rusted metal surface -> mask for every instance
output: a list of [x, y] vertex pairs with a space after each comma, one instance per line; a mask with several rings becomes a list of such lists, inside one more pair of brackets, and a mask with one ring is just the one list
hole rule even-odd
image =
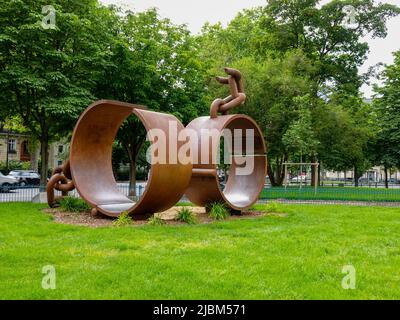
[[[217, 99], [211, 104], [210, 117], [197, 118], [186, 128], [194, 130], [199, 138], [195, 143], [197, 157], [193, 163], [180, 163], [179, 158], [172, 162], [169, 155], [171, 145], [179, 150], [184, 143], [171, 133], [171, 123], [177, 127], [178, 135], [184, 128], [177, 118], [171, 115], [149, 111], [145, 107], [116, 101], [102, 100], [94, 103], [82, 114], [75, 127], [70, 148], [70, 160], [63, 166], [55, 169], [47, 187], [48, 202], [51, 207], [56, 206], [61, 197], [56, 198], [53, 191], [58, 190], [65, 196], [76, 187], [79, 194], [92, 208], [92, 215], [102, 214], [112, 217], [117, 217], [126, 210], [133, 218], [139, 219], [146, 218], [152, 214], [166, 210], [176, 204], [185, 193], [192, 202], [200, 206], [206, 206], [214, 202], [225, 202], [231, 209], [241, 211], [246, 209], [256, 202], [264, 185], [266, 173], [266, 148], [261, 130], [252, 118], [242, 115], [227, 115], [231, 109], [244, 103], [246, 99], [240, 72], [234, 69], [224, 68], [229, 77], [216, 77], [218, 82], [229, 85], [230, 95], [224, 99]], [[166, 163], [152, 163], [147, 185], [143, 195], [138, 201], [134, 202], [119, 191], [112, 171], [112, 146], [118, 130], [124, 120], [132, 114], [139, 118], [149, 135], [151, 143], [155, 144], [155, 138], [151, 136], [152, 129], [156, 129], [164, 133], [166, 140]], [[254, 162], [254, 170], [245, 176], [236, 173], [244, 164], [239, 164], [236, 157], [230, 167], [230, 174], [224, 191], [220, 187], [217, 171], [217, 163], [213, 157], [215, 151], [209, 141], [210, 137], [204, 133], [204, 129], [214, 130], [219, 140], [223, 131], [239, 129], [243, 130], [250, 129], [254, 130], [254, 148], [252, 154], [247, 154]], [[203, 150], [203, 145], [209, 145], [209, 149]], [[233, 145], [238, 142], [232, 141]]]
[[[65, 164], [61, 166], [54, 169], [52, 173], [52, 177], [47, 184], [46, 190], [47, 192], [47, 201], [49, 206], [53, 208], [58, 206], [60, 201], [63, 197], [68, 196], [69, 192], [74, 190], [75, 186], [72, 179], [70, 168], [70, 164], [69, 159]], [[62, 192], [62, 196], [55, 196], [55, 190]]]
[[[232, 209], [238, 211], [242, 211], [252, 206], [257, 200], [265, 184], [266, 170], [266, 148], [262, 132], [254, 120], [247, 116], [241, 115], [228, 115], [228, 111], [244, 103], [246, 99], [243, 86], [241, 73], [236, 69], [224, 68], [229, 77], [216, 77], [218, 82], [229, 85], [231, 95], [224, 99], [217, 99], [211, 104], [210, 117], [205, 117], [197, 118], [186, 127], [197, 132], [198, 138], [197, 147], [198, 159], [195, 159], [191, 181], [186, 194], [190, 201], [200, 206], [206, 206], [216, 202], [222, 202]], [[254, 129], [254, 149], [252, 154], [246, 154], [246, 150], [241, 150], [243, 155], [247, 156], [249, 160], [254, 161], [254, 169], [250, 175], [238, 175], [237, 170], [243, 165], [238, 163], [238, 158], [234, 156], [230, 168], [230, 172], [228, 180], [224, 190], [221, 189], [217, 171], [218, 167], [216, 159], [211, 158], [217, 152], [211, 148], [215, 147], [209, 142], [210, 138], [208, 132], [215, 129], [220, 134], [216, 139], [221, 140], [223, 130], [229, 130], [232, 132], [236, 129], [241, 129], [244, 133], [246, 129]], [[202, 162], [204, 150], [209, 154], [207, 165]], [[203, 145], [209, 145], [209, 149], [203, 150]], [[231, 141], [234, 147], [235, 142]], [[222, 116], [217, 115], [222, 112]]]
[[[150, 111], [141, 106], [113, 101], [98, 101], [90, 106], [81, 116], [74, 130], [70, 150], [70, 164], [73, 182], [82, 198], [95, 209], [91, 214], [96, 214], [96, 210], [110, 217], [116, 217], [126, 210], [134, 218], [146, 217], [154, 213], [166, 210], [176, 204], [181, 198], [190, 181], [192, 165], [179, 163], [174, 164], [168, 163], [170, 143], [177, 143], [169, 140], [170, 123], [176, 123], [179, 132], [185, 128], [174, 116]], [[167, 138], [166, 154], [167, 164], [152, 164], [149, 179], [142, 197], [135, 203], [120, 192], [117, 187], [112, 168], [112, 147], [117, 131], [125, 119], [133, 114], [138, 117], [148, 132], [152, 129], [158, 129], [164, 132]]]
[[237, 70], [230, 68], [226, 68], [224, 69], [228, 76], [229, 77], [216, 77], [216, 80], [222, 84], [225, 84], [229, 85], [231, 95], [223, 99], [217, 99], [212, 103], [210, 113], [210, 118], [216, 118], [218, 115], [218, 113], [222, 113], [223, 115], [227, 115], [229, 110], [235, 107], [242, 105], [246, 101], [246, 96], [244, 92], [244, 88], [241, 73]]
[[[199, 135], [198, 162], [194, 166], [191, 181], [186, 193], [189, 200], [199, 206], [206, 206], [215, 202], [220, 202], [224, 203], [229, 207], [237, 211], [242, 211], [252, 206], [257, 200], [265, 184], [266, 168], [265, 146], [263, 136], [257, 124], [249, 117], [242, 115], [227, 115], [215, 118], [205, 117], [198, 118], [191, 122], [187, 127], [196, 131]], [[230, 169], [229, 177], [224, 190], [221, 189], [217, 171], [218, 166], [214, 159], [209, 158], [208, 164], [201, 164], [202, 154], [204, 151], [201, 146], [205, 144], [209, 136], [203, 134], [205, 129], [217, 129], [221, 134], [224, 129], [232, 130], [239, 129], [253, 129], [255, 133], [254, 150], [254, 154], [246, 155], [254, 159], [254, 169], [250, 175], [238, 175], [236, 171], [240, 166], [234, 156]], [[210, 149], [206, 152], [211, 155], [216, 150], [211, 150], [213, 144], [209, 144]]]

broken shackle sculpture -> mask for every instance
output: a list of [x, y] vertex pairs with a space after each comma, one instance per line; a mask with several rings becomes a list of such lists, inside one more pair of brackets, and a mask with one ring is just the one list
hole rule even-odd
[[[192, 121], [186, 128], [197, 131], [199, 139], [197, 157], [194, 164], [192, 177], [186, 194], [190, 201], [199, 206], [206, 206], [215, 202], [223, 202], [235, 211], [242, 211], [252, 206], [257, 200], [265, 184], [266, 168], [266, 149], [262, 133], [255, 121], [247, 116], [238, 114], [234, 115], [228, 115], [229, 110], [244, 103], [246, 99], [244, 92], [241, 73], [236, 69], [225, 68], [225, 72], [230, 76], [225, 78], [221, 77], [215, 78], [222, 84], [229, 84], [231, 95], [224, 99], [217, 99], [211, 104], [210, 117], [201, 117]], [[216, 147], [208, 143], [210, 132], [214, 132], [213, 136], [218, 142], [216, 148], [220, 147], [219, 142], [224, 131], [230, 133], [228, 136], [232, 137], [232, 148], [230, 172], [225, 188], [221, 191], [218, 175], [218, 159], [209, 159], [208, 164], [201, 163], [205, 151], [210, 156], [215, 154], [217, 150], [211, 150]], [[235, 138], [235, 130], [240, 130], [241, 133], [253, 130], [251, 154], [246, 154], [248, 141], [245, 136], [240, 135], [239, 140]], [[237, 172], [249, 162], [252, 162], [252, 170], [243, 175]], [[209, 149], [204, 150], [203, 145], [208, 145]], [[219, 117], [218, 113], [223, 113]], [[225, 139], [225, 143], [230, 142]]]
[[[170, 132], [173, 123], [179, 134], [186, 129], [176, 117], [167, 114], [149, 111], [145, 107], [116, 101], [102, 100], [94, 103], [82, 114], [74, 129], [70, 147], [70, 158], [63, 166], [55, 169], [47, 187], [48, 204], [51, 208], [57, 206], [60, 200], [76, 187], [79, 194], [92, 208], [92, 214], [101, 213], [110, 217], [117, 217], [126, 210], [134, 219], [143, 219], [155, 213], [164, 211], [175, 205], [186, 192], [190, 201], [199, 206], [206, 206], [214, 202], [222, 202], [235, 211], [243, 211], [255, 203], [263, 187], [266, 173], [266, 149], [262, 133], [253, 119], [243, 115], [228, 115], [229, 110], [244, 103], [245, 97], [240, 71], [225, 68], [228, 78], [216, 77], [219, 82], [230, 86], [231, 95], [225, 99], [217, 99], [212, 104], [210, 117], [197, 118], [186, 127], [197, 133], [197, 140], [192, 142], [192, 147], [197, 149], [191, 163], [183, 163], [179, 161], [170, 162], [169, 151], [171, 145], [180, 148], [185, 144]], [[133, 114], [136, 115], [145, 127], [151, 146], [155, 145], [157, 138], [151, 135], [154, 129], [163, 132], [166, 139], [166, 164], [152, 161], [149, 178], [142, 197], [135, 203], [119, 191], [112, 169], [112, 146], [118, 130], [126, 118]], [[221, 190], [217, 172], [217, 162], [214, 156], [215, 152], [214, 148], [218, 148], [224, 129], [233, 132], [237, 130], [254, 130], [253, 140], [254, 146], [252, 154], [245, 154], [246, 161], [250, 159], [253, 165], [252, 172], [242, 175], [236, 173], [244, 165], [237, 160], [237, 155], [232, 155], [230, 174], [225, 189]], [[209, 145], [210, 136], [205, 134], [203, 129], [212, 131], [218, 143]], [[239, 146], [240, 152], [244, 151], [243, 140], [239, 144], [234, 137], [232, 143], [234, 147]], [[55, 190], [62, 191], [62, 197], [54, 197]], [[205, 143], [209, 147], [202, 151]], [[205, 157], [208, 161], [202, 162]]]

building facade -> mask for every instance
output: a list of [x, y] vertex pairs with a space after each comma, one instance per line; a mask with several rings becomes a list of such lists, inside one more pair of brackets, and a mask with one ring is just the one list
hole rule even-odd
[[[4, 164], [8, 161], [9, 162], [15, 161], [22, 162], [35, 162], [30, 165], [32, 170], [38, 170], [38, 162], [40, 158], [40, 145], [33, 150], [30, 146], [30, 139], [29, 135], [20, 134], [6, 131], [0, 131], [0, 163]], [[64, 161], [66, 154], [68, 151], [68, 144], [64, 141], [59, 141], [61, 142], [52, 143], [49, 148], [49, 168], [54, 168], [60, 166]]]
[[0, 162], [6, 162], [8, 157], [8, 161], [17, 161], [26, 162], [31, 161], [31, 156], [29, 150], [29, 136], [14, 133], [10, 132], [0, 132]]

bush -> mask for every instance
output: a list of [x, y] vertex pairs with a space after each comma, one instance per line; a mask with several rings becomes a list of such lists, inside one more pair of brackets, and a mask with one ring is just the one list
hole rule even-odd
[[165, 221], [159, 217], [155, 216], [151, 217], [148, 221], [148, 224], [154, 226], [160, 226], [165, 225]]
[[133, 221], [131, 217], [129, 216], [128, 212], [123, 212], [113, 223], [113, 225], [119, 227], [124, 226], [131, 225]]
[[262, 210], [266, 212], [267, 213], [279, 213], [280, 211], [280, 204], [274, 201], [271, 201], [266, 205], [264, 210]]
[[24, 162], [16, 160], [10, 160], [8, 164], [8, 169], [7, 171], [6, 163], [3, 161], [0, 162], [0, 170], [3, 174], [7, 175], [10, 171], [17, 170], [29, 170], [30, 168], [30, 162]]
[[60, 206], [64, 211], [73, 212], [89, 212], [91, 211], [91, 207], [83, 200], [79, 198], [68, 196], [69, 197], [64, 197], [60, 202]]
[[209, 216], [215, 220], [224, 220], [231, 215], [229, 211], [224, 204], [216, 202], [216, 203], [211, 204], [209, 207]]
[[196, 224], [197, 222], [196, 216], [195, 215], [191, 209], [184, 207], [178, 212], [178, 215], [176, 219], [176, 220], [182, 222], [189, 224]]

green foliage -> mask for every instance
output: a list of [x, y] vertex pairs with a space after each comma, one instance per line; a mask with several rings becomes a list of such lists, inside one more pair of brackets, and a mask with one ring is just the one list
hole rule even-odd
[[112, 30], [110, 26], [115, 15], [111, 10], [98, 5], [97, 1], [60, 0], [53, 3], [56, 14], [56, 24], [54, 29], [43, 29], [42, 24], [42, 7], [49, 4], [45, 0], [33, 1], [28, 0], [12, 1], [0, 0], [0, 83], [2, 90], [0, 101], [0, 109], [8, 110], [10, 115], [18, 115], [23, 125], [43, 146], [41, 155], [42, 161], [41, 176], [42, 184], [45, 184], [48, 165], [47, 155], [50, 142], [58, 139], [69, 132], [82, 111], [94, 100], [94, 86], [101, 76], [100, 72], [105, 67]]
[[24, 162], [16, 160], [10, 160], [8, 164], [8, 170], [7, 169], [6, 162], [4, 161], [0, 161], [0, 171], [7, 173], [6, 171], [18, 170], [29, 170], [30, 168], [30, 162]]
[[375, 163], [386, 167], [387, 168], [400, 168], [400, 82], [400, 50], [394, 54], [394, 63], [386, 67], [386, 69], [382, 72], [383, 86], [376, 88], [377, 96], [374, 102], [374, 108], [377, 114], [378, 132], [376, 143], [374, 147], [375, 155]]
[[133, 221], [131, 217], [130, 217], [128, 212], [124, 212], [113, 222], [113, 226], [119, 227], [131, 225]]
[[177, 221], [182, 222], [189, 224], [195, 224], [197, 223], [197, 219], [196, 216], [191, 209], [184, 207], [182, 207], [179, 211], [176, 219]]
[[[205, 69], [198, 55], [198, 45], [185, 26], [172, 24], [171, 20], [160, 18], [155, 8], [144, 12], [137, 13], [129, 12], [124, 19], [119, 19], [116, 24], [116, 32], [119, 36], [114, 36], [110, 44], [110, 53], [107, 58], [108, 63], [96, 88], [95, 93], [99, 97], [124, 101], [136, 104], [146, 105], [149, 109], [173, 114], [186, 124], [194, 118], [208, 110], [208, 104], [204, 99], [204, 77]], [[130, 190], [135, 190], [136, 178], [144, 177], [149, 165], [145, 160], [146, 142], [146, 131], [142, 124], [135, 116], [130, 116], [121, 126], [117, 135], [117, 140], [128, 157], [128, 162], [131, 168], [130, 173]], [[137, 172], [133, 169], [140, 168]]]
[[[205, 26], [199, 40], [202, 49], [201, 56], [209, 66], [209, 73], [214, 76], [226, 63], [243, 71], [248, 101], [239, 111], [253, 116], [263, 129], [267, 143], [268, 155], [268, 174], [272, 185], [281, 185], [284, 179], [283, 163], [289, 161], [298, 162], [304, 153], [304, 162], [315, 162], [321, 158], [326, 168], [339, 167], [343, 170], [354, 168], [358, 175], [371, 165], [369, 145], [374, 139], [373, 117], [365, 103], [361, 100], [360, 88], [367, 76], [360, 74], [358, 69], [366, 60], [368, 46], [364, 41], [364, 35], [370, 34], [376, 37], [385, 37], [387, 20], [399, 14], [399, 8], [393, 5], [377, 3], [371, 0], [334, 1], [321, 5], [316, 1], [272, 0], [262, 7], [241, 11], [225, 29], [219, 24]], [[346, 27], [343, 23], [345, 16], [343, 9], [344, 5], [351, 5], [355, 8], [358, 27], [353, 29]], [[222, 96], [227, 91], [212, 81], [209, 87], [209, 96], [214, 97]]]
[[264, 210], [267, 213], [280, 213], [282, 209], [281, 210], [281, 206], [278, 202], [274, 201], [270, 201], [264, 206]]
[[148, 225], [155, 226], [162, 226], [166, 224], [166, 222], [164, 220], [157, 216], [152, 216], [148, 221]]
[[90, 212], [91, 208], [84, 200], [72, 196], [68, 196], [63, 198], [60, 202], [60, 206], [62, 210], [69, 212], [78, 212], [76, 213], [85, 212]]
[[282, 140], [288, 151], [291, 151], [295, 153], [300, 153], [301, 163], [304, 155], [315, 155], [319, 142], [316, 138], [312, 126], [312, 116], [309, 105], [310, 105], [309, 96], [305, 96], [303, 97], [297, 97], [293, 99], [298, 106], [298, 119], [293, 122], [287, 130], [285, 134], [283, 135]]
[[208, 208], [210, 217], [215, 220], [224, 220], [230, 216], [230, 212], [229, 211], [223, 203], [216, 202], [211, 204], [210, 204]]

